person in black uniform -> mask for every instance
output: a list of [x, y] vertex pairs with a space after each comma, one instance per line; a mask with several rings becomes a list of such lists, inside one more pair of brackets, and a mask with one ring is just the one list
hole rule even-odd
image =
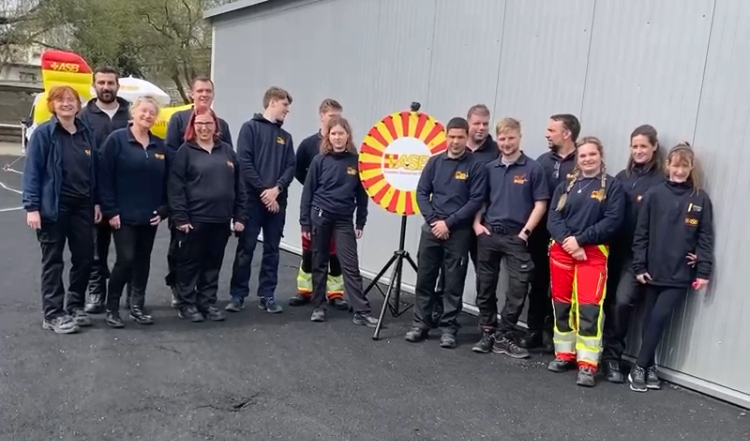
[[605, 316], [602, 361], [607, 380], [614, 383], [622, 383], [624, 379], [621, 369], [621, 361], [631, 320], [632, 311], [643, 296], [644, 290], [636, 281], [632, 268], [632, 239], [638, 212], [641, 205], [642, 198], [646, 191], [664, 180], [663, 165], [663, 155], [660, 148], [656, 129], [649, 125], [641, 125], [632, 132], [630, 145], [631, 153], [626, 169], [616, 175], [616, 179], [620, 180], [627, 195], [626, 202], [626, 218], [621, 229], [610, 245], [610, 256], [608, 262], [608, 294], [605, 299]]
[[688, 296], [690, 288], [700, 292], [706, 288], [713, 274], [714, 250], [715, 240], [712, 203], [710, 197], [702, 188], [694, 152], [687, 142], [676, 145], [669, 151], [666, 163], [668, 180], [655, 186], [644, 195], [638, 217], [633, 242], [633, 270], [639, 283], [645, 285], [646, 293], [641, 348], [635, 364], [629, 375], [630, 389], [639, 392], [661, 388], [655, 364], [655, 353], [665, 327], [673, 312]]
[[[41, 246], [42, 256], [41, 286], [43, 314], [43, 328], [62, 334], [76, 333], [81, 327], [91, 325], [92, 321], [84, 311], [85, 295], [93, 259], [93, 225], [101, 221], [102, 216], [97, 200], [96, 172], [97, 166], [96, 147], [93, 132], [75, 116], [80, 108], [80, 97], [74, 89], [68, 86], [55, 86], [48, 92], [47, 105], [53, 117], [35, 130], [28, 145], [22, 180], [22, 192], [23, 206], [27, 213], [26, 222], [36, 233]], [[71, 265], [67, 297], [62, 278], [64, 263], [63, 257], [66, 240], [71, 254]]]
[[[188, 127], [193, 111], [204, 112], [211, 109], [214, 99], [214, 85], [212, 80], [205, 76], [199, 76], [194, 78], [191, 85], [190, 96], [193, 102], [192, 108], [176, 112], [172, 116], [168, 123], [165, 141], [169, 154], [173, 156], [185, 141], [184, 136]], [[172, 308], [178, 308], [179, 304], [175, 282], [174, 261], [173, 257], [177, 244], [177, 231], [170, 220], [170, 244], [167, 255], [168, 265], [168, 273], [165, 278], [165, 282], [172, 292]], [[229, 126], [225, 120], [218, 118], [219, 124], [216, 129], [220, 140], [228, 145], [233, 146], [232, 138]]]
[[244, 231], [246, 196], [239, 163], [232, 147], [218, 138], [219, 120], [211, 109], [202, 111], [197, 110], [193, 113], [185, 134], [185, 144], [179, 148], [171, 164], [168, 185], [168, 197], [171, 217], [178, 232], [175, 255], [176, 283], [179, 299], [178, 317], [199, 323], [207, 318], [213, 321], [221, 321], [225, 318], [223, 312], [216, 308], [218, 281], [226, 246], [231, 233], [230, 224], [236, 233]]
[[[529, 247], [535, 269], [531, 279], [531, 287], [528, 298], [529, 304], [527, 318], [528, 334], [518, 342], [521, 347], [528, 349], [541, 348], [545, 351], [553, 351], [552, 333], [553, 323], [550, 284], [549, 250], [551, 237], [547, 227], [547, 215], [538, 224], [542, 227], [535, 229], [529, 240]], [[576, 116], [569, 114], [556, 114], [551, 116], [548, 123], [546, 137], [548, 144], [549, 152], [543, 154], [536, 159], [544, 168], [550, 195], [553, 195], [555, 190], [561, 183], [565, 182], [574, 169], [576, 161], [575, 153], [577, 140], [581, 130], [581, 125]]]
[[112, 228], [117, 258], [109, 282], [106, 304], [106, 323], [112, 327], [121, 329], [124, 325], [119, 313], [120, 299], [125, 283], [131, 283], [132, 294], [128, 305], [131, 319], [140, 324], [153, 324], [152, 317], [144, 312], [145, 294], [150, 268], [151, 254], [158, 225], [167, 215], [166, 185], [167, 169], [167, 151], [163, 140], [150, 133], [159, 112], [159, 104], [150, 97], [136, 98], [131, 107], [132, 123], [129, 127], [111, 132], [102, 149], [102, 157], [99, 173], [100, 195], [103, 213]]
[[[98, 150], [99, 157], [101, 157], [101, 148], [107, 136], [115, 130], [126, 127], [130, 118], [129, 111], [130, 102], [117, 96], [119, 89], [119, 79], [117, 71], [108, 67], [100, 67], [93, 73], [93, 86], [96, 94], [96, 98], [91, 99], [79, 113], [79, 118], [92, 130]], [[95, 314], [104, 312], [104, 304], [107, 293], [107, 280], [110, 276], [108, 258], [112, 232], [107, 218], [95, 225], [95, 253], [88, 288], [89, 293], [85, 308], [86, 313]], [[131, 288], [128, 283], [128, 298]]]
[[313, 259], [313, 305], [315, 309], [310, 320], [317, 322], [326, 321], [326, 285], [330, 259], [330, 246], [332, 238], [337, 245], [344, 277], [345, 288], [354, 311], [353, 323], [375, 328], [379, 321], [370, 315], [371, 309], [369, 302], [363, 291], [363, 284], [360, 272], [356, 240], [361, 238], [367, 220], [369, 200], [360, 180], [358, 169], [358, 154], [352, 138], [351, 127], [345, 118], [335, 117], [330, 120], [322, 141], [320, 154], [313, 159], [308, 172], [300, 204], [300, 223], [303, 236], [312, 243]]
[[[295, 178], [304, 186], [308, 170], [312, 161], [319, 153], [322, 140], [328, 128], [328, 123], [334, 118], [340, 117], [343, 110], [342, 105], [335, 100], [328, 98], [319, 105], [319, 112], [321, 125], [319, 131], [303, 140], [297, 148], [296, 157], [296, 169]], [[289, 300], [289, 306], [299, 306], [308, 303], [311, 299], [313, 289], [312, 282], [312, 252], [310, 240], [302, 234], [302, 257], [297, 278], [297, 294]], [[331, 241], [330, 259], [327, 286], [327, 301], [339, 310], [348, 310], [349, 306], [344, 299], [344, 288], [340, 263], [336, 254], [335, 243]]]
[[486, 172], [482, 163], [473, 159], [466, 146], [469, 128], [468, 122], [462, 118], [452, 118], [446, 127], [448, 148], [445, 152], [432, 156], [424, 167], [417, 188], [417, 203], [426, 223], [422, 226], [418, 255], [418, 267], [415, 293], [416, 301], [413, 327], [405, 335], [406, 341], [415, 342], [424, 340], [435, 325], [433, 317], [434, 305], [438, 298], [435, 294], [438, 275], [442, 267], [448, 275], [442, 297], [443, 311], [439, 323], [442, 334], [439, 346], [446, 348], [456, 348], [456, 334], [459, 328], [458, 317], [462, 309], [464, 285], [468, 265], [467, 258], [473, 234], [472, 223], [485, 198], [486, 184]]
[[[491, 351], [517, 358], [526, 358], [530, 353], [517, 345], [516, 326], [528, 294], [530, 277], [535, 269], [528, 248], [528, 239], [545, 214], [550, 195], [542, 166], [524, 154], [520, 147], [521, 135], [521, 123], [512, 118], [505, 118], [496, 125], [497, 140], [501, 154], [500, 158], [490, 162], [486, 166], [488, 188], [485, 209], [478, 212], [474, 222], [474, 231], [477, 238], [477, 275], [479, 282], [476, 303], [479, 310], [479, 325], [483, 336], [473, 348], [474, 352], [485, 353]], [[501, 313], [502, 320], [498, 326], [497, 288], [501, 262], [505, 258], [509, 276], [509, 283], [505, 298], [505, 304]]]

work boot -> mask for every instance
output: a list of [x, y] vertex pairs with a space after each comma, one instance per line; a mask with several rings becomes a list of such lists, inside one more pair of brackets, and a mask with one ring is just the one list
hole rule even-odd
[[306, 304], [310, 302], [311, 298], [298, 293], [298, 294], [294, 295], [288, 302], [289, 306], [301, 306]]
[[417, 327], [414, 327], [407, 332], [405, 336], [406, 341], [413, 342], [420, 342], [426, 339], [428, 335], [428, 331]]
[[283, 312], [283, 308], [276, 302], [275, 298], [271, 297], [262, 297], [260, 300], [258, 305], [259, 309], [265, 310], [267, 312], [273, 314], [277, 314]]
[[646, 381], [646, 371], [642, 366], [634, 365], [629, 374], [630, 389], [637, 392], [648, 392], [648, 387]]
[[42, 328], [46, 330], [51, 330], [58, 334], [70, 334], [79, 332], [79, 327], [71, 317], [67, 315], [62, 316], [51, 319], [44, 319], [43, 321]]
[[595, 380], [595, 370], [589, 366], [580, 366], [579, 369], [577, 379], [577, 385], [585, 387], [594, 387], [596, 383]]
[[648, 389], [657, 390], [661, 390], [661, 382], [657, 374], [656, 366], [650, 366], [646, 371], [646, 384]]
[[368, 313], [355, 313], [352, 322], [357, 325], [363, 325], [371, 328], [375, 328], [378, 324], [378, 319], [374, 318]]
[[105, 319], [106, 324], [113, 328], [124, 328], [124, 323], [118, 311], [111, 310], [107, 311]]
[[624, 377], [621, 371], [619, 362], [615, 361], [607, 361], [605, 364], [606, 376], [606, 380], [612, 383], [620, 384], [624, 382]]
[[208, 308], [199, 311], [210, 321], [219, 322], [225, 320], [225, 315], [217, 308], [213, 306], [209, 306]]
[[178, 317], [181, 319], [185, 319], [189, 320], [194, 323], [203, 322], [205, 319], [202, 313], [199, 312], [196, 307], [192, 306], [181, 306], [178, 310]]
[[237, 298], [233, 297], [228, 303], [225, 308], [226, 311], [231, 312], [238, 312], [244, 309], [244, 302], [241, 300]]
[[554, 350], [552, 335], [546, 331], [529, 331], [518, 343], [519, 346], [526, 349], [540, 349], [544, 352], [553, 352]]
[[335, 308], [342, 311], [346, 311], [350, 308], [348, 304], [343, 298], [339, 297], [335, 297], [329, 300], [329, 304], [333, 306]]
[[492, 350], [494, 353], [503, 354], [507, 355], [513, 358], [519, 359], [528, 358], [530, 355], [528, 351], [524, 348], [520, 347], [510, 336], [504, 336], [500, 338], [495, 340]]
[[472, 347], [472, 351], [478, 353], [489, 353], [492, 349], [493, 345], [495, 342], [495, 334], [492, 332], [484, 331], [479, 341]]
[[324, 309], [318, 308], [313, 311], [313, 312], [311, 316], [311, 321], [316, 322], [324, 322], [326, 319], [326, 312]]
[[145, 296], [145, 292], [140, 289], [129, 289], [129, 304], [130, 318], [140, 325], [149, 325], [154, 323], [152, 317], [144, 312]]
[[105, 294], [97, 292], [95, 293], [89, 293], [89, 295], [86, 303], [84, 309], [85, 312], [91, 314], [100, 314], [104, 312], [105, 308], [104, 309]]
[[457, 346], [456, 337], [454, 334], [450, 333], [443, 333], [441, 336], [440, 342], [439, 344], [441, 348], [452, 349], [456, 347]]
[[92, 319], [82, 309], [73, 310], [70, 315], [71, 315], [73, 319], [79, 327], [88, 327], [93, 325]]
[[564, 360], [560, 358], [556, 358], [551, 362], [550, 362], [548, 366], [548, 370], [556, 373], [560, 373], [568, 371], [576, 368], [576, 361]]

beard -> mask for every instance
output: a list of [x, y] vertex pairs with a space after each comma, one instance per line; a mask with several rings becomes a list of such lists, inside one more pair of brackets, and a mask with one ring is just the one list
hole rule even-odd
[[101, 91], [97, 91], [96, 95], [98, 100], [104, 103], [109, 104], [115, 101], [116, 99], [116, 95], [113, 91], [109, 90], [103, 90]]

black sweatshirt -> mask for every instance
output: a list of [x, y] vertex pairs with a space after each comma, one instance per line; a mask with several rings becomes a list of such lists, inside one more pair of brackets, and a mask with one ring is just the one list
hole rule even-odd
[[486, 198], [487, 182], [487, 174], [484, 162], [475, 159], [467, 148], [467, 152], [458, 158], [450, 158], [447, 151], [431, 157], [425, 166], [419, 180], [417, 188], [417, 202], [421, 213], [428, 224], [443, 219], [450, 230], [471, 226], [475, 215], [481, 208]]
[[499, 156], [499, 151], [497, 143], [493, 140], [491, 136], [487, 136], [484, 141], [475, 151], [467, 150], [471, 154], [475, 161], [478, 161], [479, 163], [486, 164], [498, 158]]
[[246, 187], [249, 201], [255, 201], [260, 200], [260, 196], [263, 191], [277, 186], [280, 191], [277, 202], [282, 205], [286, 203], [288, 192], [288, 188], [295, 176], [295, 155], [292, 136], [282, 128], [282, 123], [268, 121], [262, 114], [256, 114], [251, 120], [243, 124], [239, 134], [237, 145], [237, 153]]
[[229, 144], [219, 141], [210, 153], [194, 143], [185, 143], [178, 150], [170, 167], [170, 175], [168, 185], [168, 196], [173, 224], [179, 226], [194, 222], [201, 223], [227, 223], [233, 220], [245, 224], [246, 196], [239, 163], [233, 149]]
[[[177, 111], [173, 114], [168, 123], [165, 141], [167, 148], [174, 152], [184, 143], [184, 136], [194, 108]], [[218, 118], [219, 124], [218, 128], [220, 140], [232, 146], [233, 144], [229, 127], [225, 120]]]
[[625, 211], [625, 193], [620, 182], [609, 175], [606, 175], [605, 197], [602, 201], [601, 186], [601, 177], [589, 178], [579, 178], [569, 193], [562, 211], [556, 210], [560, 197], [565, 193], [568, 183], [563, 181], [557, 188], [549, 205], [547, 227], [552, 237], [557, 243], [562, 244], [567, 237], [574, 236], [579, 246], [590, 245], [600, 245], [609, 243], [621, 226]]
[[113, 131], [127, 127], [130, 120], [129, 107], [131, 103], [120, 97], [116, 97], [119, 106], [115, 113], [112, 117], [96, 105], [96, 98], [91, 99], [79, 113], [79, 118], [88, 125], [93, 132], [97, 148], [100, 153], [105, 140]]
[[[642, 201], [642, 207], [639, 213], [633, 243], [633, 268], [636, 275], [648, 272], [652, 279], [649, 283], [658, 286], [688, 288], [695, 278], [711, 279], [713, 270], [714, 232], [712, 203], [707, 193], [703, 191], [694, 192], [690, 183], [677, 183], [665, 181], [647, 192]], [[695, 269], [690, 267], [686, 257], [689, 252], [697, 255], [697, 263]]]
[[298, 145], [296, 153], [296, 166], [295, 177], [301, 184], [305, 185], [306, 176], [313, 159], [319, 154], [322, 137], [319, 131], [306, 138]]
[[661, 183], [665, 180], [664, 173], [656, 168], [652, 168], [649, 170], [644, 170], [643, 166], [635, 165], [630, 171], [624, 170], [617, 174], [616, 178], [623, 184], [623, 188], [626, 194], [626, 216], [622, 226], [617, 235], [617, 244], [620, 251], [624, 251], [629, 255], [632, 248], [632, 241], [639, 210], [642, 205], [642, 199], [647, 190]]
[[300, 224], [303, 231], [311, 231], [311, 216], [316, 215], [311, 213], [314, 207], [323, 211], [325, 215], [340, 218], [351, 218], [356, 208], [356, 228], [362, 230], [366, 224], [368, 212], [368, 197], [361, 183], [358, 170], [358, 154], [350, 152], [343, 152], [339, 153], [330, 153], [314, 157], [308, 170], [300, 204]]
[[119, 216], [122, 224], [147, 225], [154, 216], [154, 210], [163, 218], [167, 217], [166, 187], [168, 172], [167, 151], [163, 140], [149, 132], [149, 144], [145, 149], [135, 138], [128, 127], [112, 132], [106, 139], [102, 148], [102, 158], [99, 169], [99, 188], [102, 210], [105, 218]]

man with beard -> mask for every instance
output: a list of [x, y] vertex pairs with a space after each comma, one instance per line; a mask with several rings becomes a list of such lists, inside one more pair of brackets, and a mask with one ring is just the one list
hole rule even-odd
[[[101, 148], [108, 135], [113, 131], [127, 126], [129, 119], [129, 102], [117, 96], [119, 89], [118, 72], [110, 67], [101, 67], [94, 72], [93, 81], [96, 98], [91, 99], [79, 113], [80, 120], [88, 125], [94, 134], [94, 138], [97, 149]], [[95, 225], [95, 249], [94, 260], [89, 281], [89, 297], [85, 306], [85, 312], [92, 314], [103, 313], [106, 296], [107, 279], [109, 278], [108, 255], [112, 234], [108, 219], [103, 219], [103, 221]]]
[[[211, 108], [214, 98], [214, 85], [212, 80], [204, 75], [194, 78], [191, 85], [190, 96], [193, 102], [193, 107], [173, 114], [168, 123], [165, 143], [168, 151], [172, 157], [184, 142], [184, 135], [191, 116], [194, 110], [201, 112]], [[177, 233], [170, 219], [169, 223], [170, 229], [170, 244], [167, 255], [168, 263], [168, 273], [164, 280], [169, 287], [172, 293], [171, 307], [175, 308], [179, 307], [175, 281], [174, 253], [177, 246]], [[230, 130], [225, 120], [218, 118], [219, 122], [218, 134], [221, 141], [233, 146]]]
[[[539, 222], [539, 226], [529, 238], [529, 247], [535, 269], [531, 281], [531, 289], [529, 293], [529, 307], [527, 319], [528, 333], [519, 343], [520, 346], [529, 349], [542, 347], [545, 351], [552, 351], [552, 305], [550, 297], [550, 272], [548, 254], [550, 235], [546, 228], [547, 220], [546, 216]], [[550, 195], [554, 194], [555, 189], [562, 183], [573, 170], [576, 162], [575, 153], [576, 149], [575, 145], [581, 129], [580, 123], [576, 116], [569, 114], [557, 114], [551, 116], [548, 124], [546, 137], [548, 142], [549, 151], [541, 155], [537, 160], [544, 169]]]
[[[498, 147], [496, 143], [489, 134], [489, 126], [491, 114], [489, 108], [483, 104], [478, 104], [471, 106], [467, 113], [467, 119], [469, 126], [469, 137], [467, 143], [468, 152], [471, 153], [472, 159], [482, 164], [486, 164], [498, 158], [499, 154]], [[433, 313], [433, 322], [438, 323], [443, 310], [441, 301], [443, 288], [445, 285], [445, 278], [444, 271], [441, 270], [436, 289], [436, 295], [438, 300], [435, 304], [435, 310]], [[469, 255], [476, 272], [477, 242], [475, 235], [471, 235], [469, 251]], [[474, 283], [478, 293], [478, 277]]]

